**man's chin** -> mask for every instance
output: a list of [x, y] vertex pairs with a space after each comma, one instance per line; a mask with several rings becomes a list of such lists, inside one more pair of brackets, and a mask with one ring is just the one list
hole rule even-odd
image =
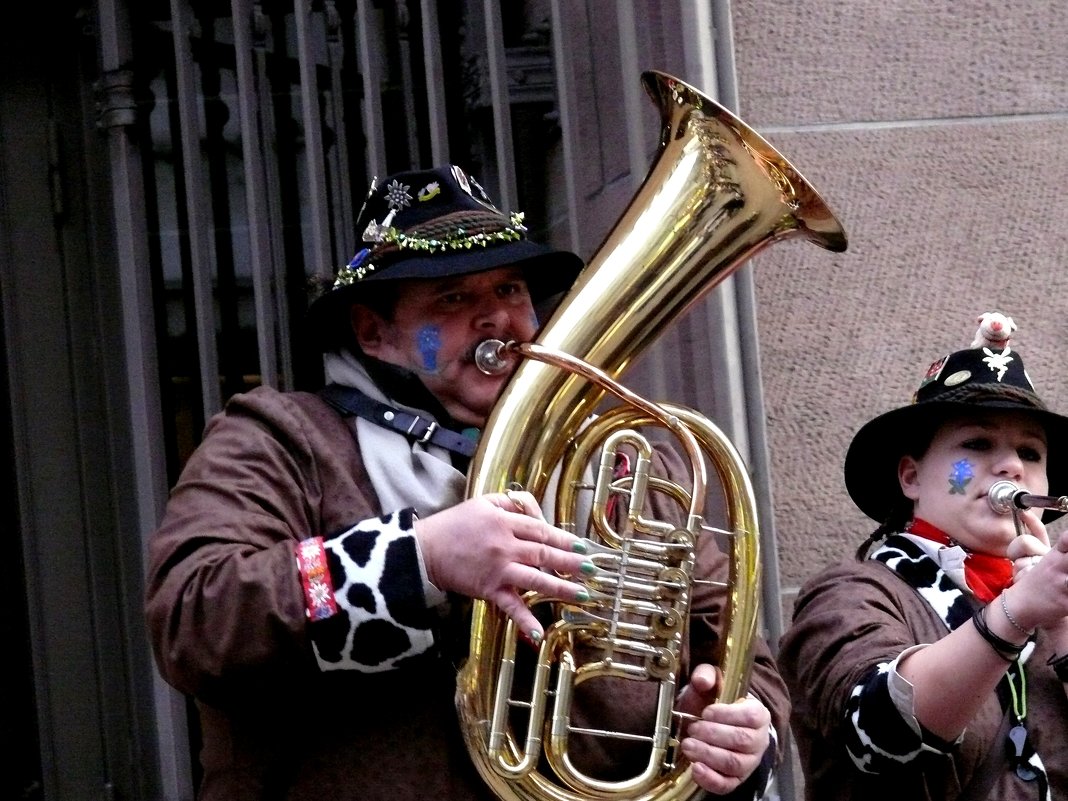
[[455, 421], [464, 426], [468, 426], [476, 428], [480, 430], [484, 428], [492, 410], [492, 405], [488, 408], [476, 408], [465, 404], [461, 407], [457, 406], [448, 411]]
[[482, 428], [497, 402], [507, 380], [507, 376], [487, 376], [479, 371], [478, 376], [465, 376], [463, 390], [461, 394], [452, 398], [450, 403], [445, 404], [451, 416], [458, 422]]

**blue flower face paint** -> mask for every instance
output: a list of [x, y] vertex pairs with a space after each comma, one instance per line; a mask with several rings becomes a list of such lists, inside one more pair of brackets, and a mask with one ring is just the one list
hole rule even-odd
[[418, 350], [424, 369], [434, 373], [438, 368], [438, 356], [441, 346], [441, 333], [439, 327], [432, 325], [426, 325], [416, 333]]
[[953, 464], [951, 468], [951, 472], [948, 478], [950, 486], [949, 494], [965, 494], [964, 488], [974, 476], [974, 471], [970, 462], [966, 459], [961, 459]]

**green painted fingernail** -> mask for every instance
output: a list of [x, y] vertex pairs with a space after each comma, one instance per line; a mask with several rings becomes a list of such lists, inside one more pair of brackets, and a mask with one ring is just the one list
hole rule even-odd
[[581, 539], [577, 539], [572, 544], [572, 550], [577, 553], [582, 554], [588, 553], [588, 545], [587, 541]]
[[580, 567], [581, 571], [587, 575], [591, 575], [597, 571], [597, 567], [591, 562], [587, 561], [582, 563]]
[[542, 632], [539, 630], [532, 630], [530, 633], [530, 638], [532, 642], [536, 645], [540, 643], [542, 639]]
[[577, 601], [581, 602], [585, 602], [590, 600], [590, 595], [588, 591], [582, 589], [577, 592], [575, 597]]

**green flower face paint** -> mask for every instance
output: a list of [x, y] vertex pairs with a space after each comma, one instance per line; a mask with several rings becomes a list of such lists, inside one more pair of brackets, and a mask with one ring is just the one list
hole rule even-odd
[[965, 487], [974, 476], [974, 471], [970, 462], [966, 459], [961, 459], [953, 464], [951, 468], [951, 472], [948, 478], [950, 487], [949, 494], [965, 494]]

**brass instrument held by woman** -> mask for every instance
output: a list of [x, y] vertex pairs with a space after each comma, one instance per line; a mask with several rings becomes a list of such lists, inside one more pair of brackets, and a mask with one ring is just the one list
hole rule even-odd
[[[521, 358], [483, 432], [468, 478], [468, 498], [521, 486], [555, 509], [555, 525], [590, 537], [597, 574], [586, 580], [591, 600], [582, 603], [527, 595], [527, 604], [551, 611], [553, 620], [530, 666], [530, 689], [517, 699], [513, 686], [521, 669], [512, 622], [484, 601], [474, 603], [469, 656], [458, 678], [457, 707], [466, 744], [479, 773], [500, 799], [669, 801], [702, 793], [677, 747], [683, 714], [675, 710], [693, 590], [700, 581], [695, 558], [699, 538], [713, 536], [704, 519], [709, 462], [715, 468], [725, 497], [730, 576], [718, 663], [723, 672], [719, 701], [734, 702], [746, 692], [758, 619], [759, 577], [757, 521], [752, 487], [740, 456], [719, 429], [695, 411], [669, 403], [651, 403], [619, 385], [615, 380], [656, 335], [763, 247], [779, 239], [800, 236], [834, 252], [846, 249], [845, 231], [818, 194], [784, 157], [731, 113], [690, 86], [661, 72], [646, 72], [641, 79], [663, 117], [660, 148], [644, 182], [617, 223], [533, 343], [484, 343], [479, 358], [489, 372]], [[584, 682], [605, 679], [651, 682], [657, 701], [652, 731], [639, 733], [573, 725], [570, 704]], [[650, 757], [629, 779], [609, 780], [582, 772], [570, 750], [577, 736], [642, 742]], [[689, 487], [650, 475], [651, 443], [640, 429], [659, 425], [673, 434], [693, 468]], [[679, 523], [645, 518], [648, 497], [669, 498], [679, 507]], [[620, 449], [636, 455], [630, 476], [617, 479], [613, 470]], [[624, 403], [599, 417], [592, 414], [607, 391]], [[555, 498], [545, 497], [555, 480]], [[525, 732], [513, 731], [525, 717]]]
[[1011, 513], [1017, 538], [1027, 532], [1020, 516], [1020, 511], [1029, 508], [1053, 509], [1062, 512], [1068, 512], [1068, 496], [1054, 496], [1033, 494], [1007, 480], [1000, 480], [991, 485], [988, 491], [988, 501], [994, 512], [1004, 515]]

